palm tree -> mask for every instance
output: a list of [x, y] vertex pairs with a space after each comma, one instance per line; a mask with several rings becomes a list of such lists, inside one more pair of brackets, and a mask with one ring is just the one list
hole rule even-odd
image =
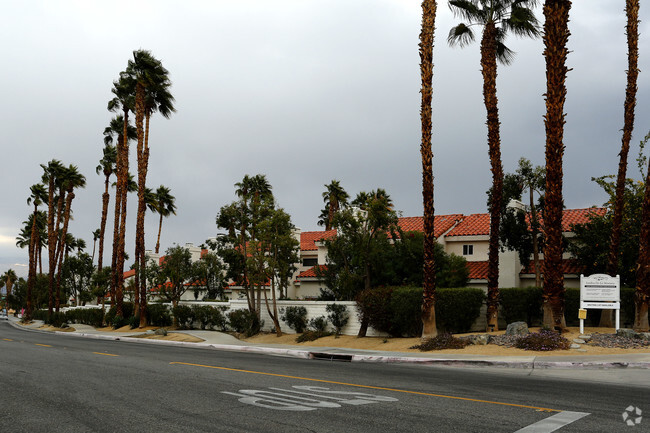
[[[58, 242], [57, 238], [59, 221], [63, 203], [63, 196], [61, 192], [57, 198], [54, 191], [60, 186], [60, 177], [65, 168], [59, 160], [52, 160], [46, 165], [40, 164], [44, 171], [42, 178], [43, 183], [47, 184], [48, 196], [48, 209], [47, 213], [48, 219], [47, 224], [48, 242], [48, 260], [49, 264], [48, 275], [48, 313], [50, 317], [53, 312], [54, 302], [53, 290], [54, 286], [54, 276], [56, 265], [56, 250]], [[59, 216], [56, 222], [56, 231], [55, 228], [55, 208]]]
[[60, 306], [60, 291], [61, 273], [67, 232], [69, 223], [71, 216], [71, 207], [72, 201], [75, 197], [74, 190], [78, 188], [84, 188], [86, 184], [86, 178], [78, 170], [77, 166], [71, 165], [63, 171], [61, 183], [63, 187], [65, 196], [65, 211], [63, 219], [63, 225], [59, 239], [59, 245], [57, 248], [58, 270], [56, 285], [56, 310], [58, 313]]
[[6, 287], [6, 295], [8, 298], [11, 294], [11, 290], [13, 286], [13, 285], [17, 280], [18, 278], [14, 270], [10, 268], [5, 272], [1, 278], [2, 278], [2, 283], [0, 283], [0, 286], [5, 285]]
[[[624, 105], [624, 124], [616, 188], [614, 211], [607, 270], [610, 276], [618, 276], [619, 249], [622, 223], [623, 219], [624, 193], [626, 179], [627, 161], [634, 124], [634, 113], [636, 100], [638, 69], [638, 24], [639, 0], [626, 0], [627, 27], [626, 27], [628, 51], [628, 65], [626, 95]], [[613, 310], [602, 310], [600, 326], [612, 327]]]
[[[145, 197], [146, 179], [148, 168], [149, 150], [148, 139], [150, 115], [157, 111], [167, 119], [175, 110], [173, 105], [174, 99], [169, 90], [171, 83], [168, 72], [159, 60], [153, 57], [149, 51], [138, 50], [133, 52], [133, 60], [129, 60], [125, 74], [135, 86], [135, 106], [136, 126], [138, 142], [137, 147], [138, 179], [138, 209], [136, 227], [135, 261], [143, 271], [146, 266], [144, 234], [144, 224], [146, 209]], [[137, 272], [135, 277], [136, 289], [141, 295], [140, 310], [141, 326], [146, 325], [146, 285], [145, 280], [141, 281]], [[146, 118], [146, 129], [144, 124]]]
[[157, 255], [159, 252], [161, 231], [163, 218], [173, 214], [176, 215], [175, 197], [171, 193], [170, 189], [162, 185], [157, 189], [154, 196], [155, 212], [159, 214], [160, 217], [159, 222], [159, 227], [155, 251]]
[[[97, 229], [92, 232], [93, 238], [93, 251], [91, 259], [91, 260], [94, 264], [94, 260], [96, 248], [96, 244], [100, 237], [100, 229]], [[99, 268], [98, 271], [100, 271]]]
[[98, 264], [98, 270], [102, 270], [103, 254], [103, 246], [108, 209], [110, 198], [109, 190], [110, 178], [116, 171], [117, 151], [116, 147], [109, 144], [106, 144], [103, 150], [103, 156], [96, 168], [96, 173], [98, 174], [102, 173], [105, 178], [104, 182], [105, 186], [104, 192], [102, 195], [102, 210], [100, 226], [98, 235], [99, 241]]
[[[113, 245], [111, 285], [111, 303], [116, 305], [116, 315], [122, 316], [122, 293], [125, 246], [127, 203], [127, 190], [129, 163], [128, 157], [129, 151], [129, 145], [128, 140], [120, 140], [118, 134], [116, 166], [117, 175]], [[119, 80], [113, 81], [112, 93], [116, 96], [108, 102], [108, 110], [113, 112], [122, 111], [123, 126], [122, 137], [130, 137], [129, 130], [129, 113], [134, 111], [134, 95], [135, 85], [125, 72], [121, 72]]]
[[481, 45], [481, 59], [484, 103], [487, 111], [488, 143], [493, 184], [490, 205], [490, 230], [488, 279], [487, 320], [487, 330], [498, 330], [498, 313], [499, 293], [498, 289], [499, 265], [499, 231], [503, 181], [503, 172], [501, 160], [498, 105], [496, 85], [497, 69], [497, 61], [508, 66], [513, 60], [514, 53], [504, 44], [507, 33], [511, 32], [518, 36], [537, 37], [539, 33], [537, 20], [531, 8], [535, 5], [536, 0], [450, 0], [449, 4], [455, 15], [467, 20], [469, 24], [461, 23], [451, 29], [447, 40], [452, 46], [457, 44], [463, 47], [474, 40], [474, 33], [470, 26], [477, 25], [483, 26]]
[[434, 190], [432, 162], [433, 158], [431, 141], [432, 137], [432, 99], [433, 89], [432, 85], [433, 71], [433, 50], [436, 10], [437, 6], [435, 0], [424, 0], [422, 4], [423, 12], [419, 46], [421, 78], [421, 141], [422, 175], [422, 189], [424, 213], [424, 250], [422, 319], [423, 325], [422, 338], [434, 338], [437, 334], [435, 314], [435, 302], [436, 296], [434, 250], [436, 240], [434, 234]]
[[560, 329], [564, 329], [564, 286], [562, 265], [562, 220], [563, 202], [562, 187], [563, 175], [562, 170], [564, 118], [564, 105], [566, 94], [565, 78], [567, 73], [566, 60], [568, 52], [567, 43], [570, 33], [568, 27], [569, 12], [571, 5], [571, 0], [546, 0], [543, 9], [545, 18], [543, 39], [545, 48], [543, 53], [546, 60], [546, 72], [547, 80], [545, 124], [546, 132], [546, 195], [543, 215], [546, 238], [544, 253], [543, 312], [543, 325]]
[[348, 193], [344, 189], [340, 184], [340, 181], [333, 179], [329, 185], [323, 185], [326, 187], [326, 191], [321, 194], [326, 205], [325, 209], [323, 212], [326, 217], [325, 221], [318, 221], [321, 226], [323, 222], [327, 230], [330, 230], [332, 226], [332, 222], [335, 215], [340, 209], [340, 208], [345, 206], [349, 197]]

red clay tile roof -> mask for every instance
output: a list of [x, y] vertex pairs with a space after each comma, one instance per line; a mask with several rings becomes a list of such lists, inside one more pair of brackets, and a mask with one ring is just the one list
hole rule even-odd
[[[562, 262], [563, 274], [579, 274], [584, 271], [584, 267], [579, 264], [577, 260], [573, 259], [563, 259]], [[520, 274], [535, 274], [535, 263], [531, 260], [526, 268], [521, 270]], [[541, 272], [543, 275], [544, 260], [540, 260], [539, 264]]]
[[476, 279], [483, 279], [487, 280], [488, 272], [488, 261], [478, 261], [476, 262], [467, 262], [466, 265], [468, 269], [469, 273], [469, 280]]
[[[437, 238], [441, 236], [458, 222], [463, 219], [463, 214], [452, 214], [450, 215], [435, 215], [434, 220], [434, 236]], [[424, 228], [424, 217], [403, 217], [398, 219], [398, 225], [404, 232], [412, 231], [423, 232]]]
[[490, 215], [486, 213], [482, 214], [474, 214], [467, 216], [445, 236], [461, 236], [484, 235], [489, 235], [490, 229]]
[[[482, 214], [473, 214], [466, 217], [455, 227], [446, 236], [465, 236], [480, 235], [487, 236], [490, 232], [490, 216], [487, 212]], [[563, 232], [571, 232], [571, 226], [577, 224], [583, 224], [589, 221], [592, 216], [602, 216], [608, 211], [604, 208], [588, 208], [584, 209], [568, 209], [563, 212], [562, 228]], [[540, 217], [540, 224], [543, 228], [543, 222]]]
[[300, 238], [300, 247], [302, 251], [314, 251], [318, 249], [315, 242], [325, 239], [329, 239], [336, 236], [336, 230], [330, 230], [328, 231], [322, 231], [302, 232]]
[[123, 273], [123, 278], [125, 279], [131, 277], [135, 275], [135, 270], [130, 270]]
[[316, 268], [326, 269], [326, 265], [319, 265], [312, 267], [307, 270], [302, 272], [296, 277], [296, 281], [299, 281], [304, 278], [315, 278], [317, 277], [316, 272]]

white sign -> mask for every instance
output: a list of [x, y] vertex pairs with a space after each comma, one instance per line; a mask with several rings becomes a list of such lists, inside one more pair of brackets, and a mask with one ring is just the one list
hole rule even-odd
[[[580, 285], [580, 309], [584, 310], [591, 309], [611, 309], [615, 310], [616, 329], [619, 330], [620, 320], [620, 276], [612, 277], [605, 274], [596, 274], [586, 277], [581, 274]], [[584, 334], [584, 319], [580, 317], [580, 332]]]
[[620, 301], [620, 278], [602, 274], [597, 274], [586, 277], [581, 274], [581, 301], [595, 301], [616, 302]]

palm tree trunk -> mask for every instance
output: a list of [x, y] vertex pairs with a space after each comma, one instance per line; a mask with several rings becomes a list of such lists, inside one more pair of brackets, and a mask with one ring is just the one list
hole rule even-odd
[[531, 222], [532, 235], [533, 237], [533, 261], [535, 269], [535, 281], [536, 287], [541, 287], [541, 271], [539, 265], [539, 244], [538, 240], [539, 226], [537, 211], [534, 204], [534, 190], [531, 186], [530, 191]]
[[484, 82], [483, 89], [484, 102], [487, 113], [488, 139], [489, 153], [493, 183], [490, 204], [490, 232], [488, 258], [487, 316], [487, 330], [498, 330], [498, 319], [499, 289], [498, 285], [499, 273], [499, 229], [503, 183], [503, 171], [501, 162], [498, 105], [496, 83], [497, 73], [496, 52], [497, 42], [496, 38], [497, 32], [494, 22], [488, 22], [485, 26], [481, 46], [481, 63]]
[[[148, 140], [150, 113], [145, 113], [146, 124], [144, 138], [144, 145], [142, 159], [142, 168], [139, 164], [139, 180], [141, 177], [143, 188], [146, 184], [146, 180], [148, 169], [149, 151]], [[141, 235], [139, 239], [140, 261], [140, 268], [144, 277], [146, 268], [146, 262], [144, 232], [144, 226], [146, 211], [146, 207], [143, 193], [142, 200], [142, 213], [140, 216], [140, 209], [138, 210], [138, 214], [141, 226]], [[139, 302], [140, 326], [142, 327], [146, 326], [146, 312], [147, 308], [146, 291], [146, 279], [141, 277], [140, 285], [136, 285], [136, 292], [140, 291]], [[139, 198], [139, 208], [140, 206], [140, 196]]]
[[119, 194], [116, 192], [116, 216], [119, 209], [119, 227], [117, 231], [118, 234], [115, 263], [114, 274], [114, 302], [116, 306], [116, 315], [123, 317], [123, 278], [125, 242], [127, 206], [128, 178], [128, 169], [129, 165], [128, 156], [128, 123], [128, 110], [124, 109], [124, 127], [121, 157], [118, 151], [118, 188]]
[[650, 163], [645, 182], [645, 189], [641, 222], [642, 220], [639, 242], [639, 254], [636, 275], [637, 281], [635, 295], [635, 314], [634, 329], [641, 332], [646, 332], [650, 331], [650, 327], [648, 315], [648, 311], [650, 303]]
[[52, 173], [50, 173], [50, 178], [48, 186], [48, 222], [47, 220], [48, 228], [48, 262], [49, 266], [48, 273], [48, 315], [51, 316], [53, 312], [54, 301], [53, 294], [54, 272], [55, 268], [56, 238], [56, 234], [54, 228], [54, 187], [55, 189], [54, 177]]
[[60, 299], [61, 293], [60, 289], [64, 251], [67, 259], [67, 254], [65, 242], [70, 218], [71, 208], [71, 203], [75, 196], [74, 191], [69, 191], [66, 197], [65, 214], [63, 220], [63, 227], [61, 232], [58, 250], [58, 265], [56, 285], [56, 311], [58, 312], [60, 308]]
[[423, 327], [421, 339], [437, 337], [437, 331], [435, 310], [436, 290], [436, 282], [434, 254], [436, 241], [434, 233], [434, 187], [432, 162], [433, 158], [432, 147], [432, 104], [433, 52], [436, 10], [436, 0], [424, 0], [421, 5], [423, 12], [419, 46], [421, 78], [421, 145], [420, 149], [422, 162], [422, 190], [424, 213], [424, 237], [423, 298], [421, 312]]
[[136, 221], [135, 248], [135, 257], [136, 271], [135, 276], [134, 311], [139, 311], [140, 302], [139, 298], [140, 278], [142, 270], [140, 269], [141, 263], [141, 257], [144, 253], [140, 246], [144, 244], [144, 220], [145, 194], [145, 180], [143, 177], [143, 159], [144, 137], [144, 128], [143, 124], [144, 118], [144, 104], [145, 90], [143, 84], [139, 83], [136, 86], [135, 113], [135, 121], [137, 133], [137, 148], [136, 152], [137, 158], [138, 182], [138, 203]]
[[[105, 183], [105, 191], [102, 197], [102, 214], [101, 218], [99, 239], [98, 262], [98, 272], [101, 272], [103, 264], [103, 248], [105, 233], [105, 229], [107, 220], [107, 216], [110, 198], [109, 189], [109, 176], [106, 176]], [[95, 249], [93, 246], [93, 257]]]
[[563, 199], [562, 189], [563, 177], [562, 162], [564, 147], [563, 143], [564, 117], [563, 111], [566, 94], [565, 78], [568, 71], [566, 64], [568, 38], [570, 34], [568, 27], [569, 13], [571, 6], [571, 0], [546, 0], [543, 10], [545, 16], [544, 37], [547, 82], [545, 123], [546, 133], [546, 194], [544, 216], [546, 243], [544, 253], [543, 322], [545, 326], [562, 329], [564, 316], [564, 298], [565, 292], [562, 266], [562, 221]]
[[28, 322], [31, 321], [32, 313], [32, 293], [36, 276], [36, 248], [37, 244], [36, 240], [37, 232], [37, 212], [38, 214], [37, 206], [35, 206], [29, 249], [29, 268], [28, 272], [27, 295], [27, 307], [25, 320]]
[[[627, 27], [626, 27], [628, 50], [628, 65], [626, 95], [624, 105], [624, 123], [618, 173], [616, 186], [615, 203], [608, 261], [608, 274], [615, 277], [618, 273], [618, 260], [624, 205], [624, 195], [628, 154], [634, 125], [638, 70], [638, 22], [639, 0], [626, 0]], [[613, 310], [602, 310], [600, 323], [600, 327], [613, 327]]]
[[157, 239], [155, 250], [155, 254], [157, 254], [159, 253], [160, 243], [161, 231], [163, 220], [163, 216], [160, 212], [159, 227]]

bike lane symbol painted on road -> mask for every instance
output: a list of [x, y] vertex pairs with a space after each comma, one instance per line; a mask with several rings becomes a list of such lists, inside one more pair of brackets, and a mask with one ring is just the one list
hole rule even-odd
[[389, 397], [357, 392], [332, 391], [328, 388], [313, 386], [292, 386], [293, 389], [271, 388], [264, 390], [243, 389], [236, 393], [223, 391], [222, 393], [239, 397], [239, 401], [242, 403], [275, 410], [302, 411], [310, 411], [322, 408], [340, 408], [342, 404], [351, 405], [362, 405], [383, 402], [395, 402], [399, 399]]

